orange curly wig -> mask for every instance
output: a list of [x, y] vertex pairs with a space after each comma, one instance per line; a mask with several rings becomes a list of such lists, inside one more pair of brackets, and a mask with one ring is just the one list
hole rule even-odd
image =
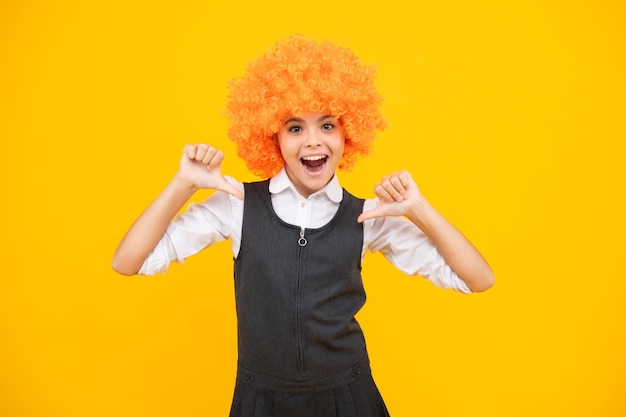
[[377, 130], [385, 129], [385, 123], [379, 109], [383, 99], [373, 86], [375, 71], [373, 67], [361, 64], [359, 60], [349, 49], [340, 47], [328, 41], [317, 42], [300, 35], [295, 35], [277, 43], [272, 49], [249, 65], [245, 76], [231, 80], [229, 84], [230, 92], [225, 113], [232, 123], [227, 135], [237, 144], [238, 154], [247, 164], [248, 168], [258, 176], [267, 178], [277, 173], [284, 164], [276, 136], [287, 117], [302, 115], [307, 112], [323, 112], [339, 118], [345, 133], [345, 149], [338, 168], [350, 170], [359, 156], [364, 156], [369, 153]]

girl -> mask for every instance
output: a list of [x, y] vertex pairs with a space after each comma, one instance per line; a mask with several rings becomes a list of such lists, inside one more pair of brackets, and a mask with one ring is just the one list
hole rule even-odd
[[[363, 334], [354, 317], [366, 301], [360, 273], [362, 258], [367, 251], [379, 251], [400, 270], [412, 275], [421, 275], [439, 287], [467, 293], [487, 290], [495, 282], [489, 266], [468, 240], [436, 211], [422, 195], [408, 170], [386, 175], [374, 188], [377, 199], [361, 200], [340, 187], [335, 170], [351, 168], [358, 157], [368, 153], [376, 132], [385, 126], [379, 111], [381, 99], [373, 86], [374, 69], [361, 64], [351, 51], [328, 42], [319, 43], [301, 36], [292, 36], [252, 63], [244, 77], [232, 81], [227, 111], [231, 124], [228, 136], [237, 143], [238, 152], [251, 170], [266, 180], [244, 184], [220, 174], [224, 153], [206, 144], [185, 146], [178, 171], [166, 188], [134, 223], [118, 247], [113, 260], [113, 268], [123, 275], [164, 273], [170, 263], [177, 262], [221, 240], [230, 239], [233, 249], [238, 330], [238, 372], [230, 416], [365, 417], [389, 416], [387, 410], [372, 378]], [[212, 189], [217, 191], [201, 204], [191, 204], [187, 211], [172, 220], [197, 189]]]

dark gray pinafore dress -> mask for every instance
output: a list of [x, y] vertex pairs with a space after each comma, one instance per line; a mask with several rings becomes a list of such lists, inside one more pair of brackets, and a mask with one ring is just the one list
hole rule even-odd
[[329, 223], [319, 229], [305, 229], [283, 222], [275, 213], [272, 207], [268, 181], [245, 184], [245, 196], [241, 248], [235, 263], [235, 287], [238, 324], [238, 372], [230, 417], [381, 417], [389, 414], [372, 378], [363, 334], [354, 317], [366, 301], [360, 273], [364, 229], [356, 220], [363, 208], [364, 201], [354, 197], [346, 191], [337, 213]]

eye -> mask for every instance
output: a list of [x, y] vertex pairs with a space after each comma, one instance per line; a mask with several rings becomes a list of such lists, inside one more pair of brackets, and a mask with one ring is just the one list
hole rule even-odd
[[291, 133], [298, 133], [302, 131], [302, 127], [298, 125], [293, 125], [288, 127], [288, 131]]
[[330, 123], [324, 123], [322, 126], [322, 130], [332, 130], [335, 126], [334, 124]]

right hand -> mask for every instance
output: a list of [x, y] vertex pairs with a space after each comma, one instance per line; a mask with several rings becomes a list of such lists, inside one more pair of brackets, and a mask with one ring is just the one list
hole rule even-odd
[[196, 145], [185, 145], [177, 175], [180, 180], [196, 188], [207, 189], [213, 189], [223, 191], [241, 200], [243, 199], [243, 195], [241, 191], [226, 181], [221, 174], [221, 167], [224, 157], [224, 153], [209, 145], [205, 144], [200, 144]]

